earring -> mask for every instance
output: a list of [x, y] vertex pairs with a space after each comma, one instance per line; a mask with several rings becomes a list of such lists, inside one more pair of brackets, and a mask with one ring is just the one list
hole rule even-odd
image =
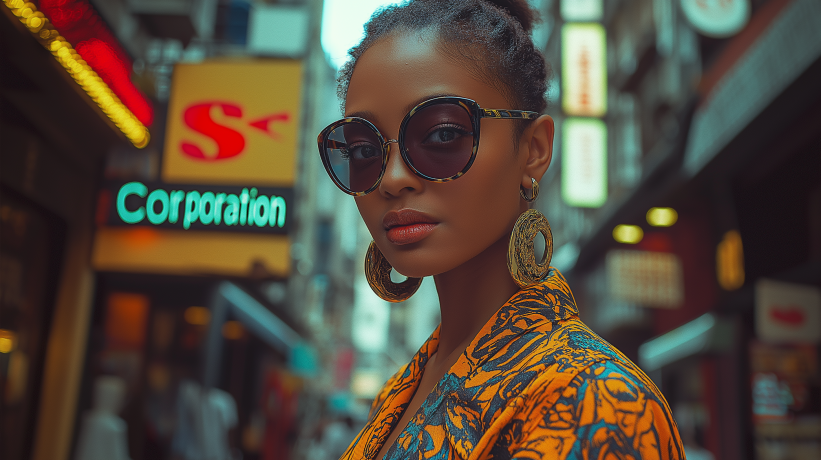
[[531, 178], [532, 184], [532, 193], [530, 199], [526, 196], [524, 187], [520, 187], [520, 194], [524, 200], [530, 203], [531, 202], [535, 201], [538, 196], [539, 192], [539, 186], [537, 181], [533, 178]]
[[[526, 211], [518, 218], [511, 235], [508, 252], [508, 269], [513, 279], [521, 289], [537, 283], [547, 276], [553, 251], [553, 241], [551, 229], [545, 216], [537, 210], [531, 209]], [[545, 247], [542, 263], [538, 263], [535, 258], [534, 239], [539, 232], [545, 238]]]
[[389, 302], [400, 302], [408, 299], [415, 293], [421, 284], [423, 278], [415, 278], [409, 277], [404, 281], [400, 283], [394, 283], [389, 276], [393, 268], [373, 241], [370, 244], [365, 257], [365, 273], [367, 281], [376, 295]]

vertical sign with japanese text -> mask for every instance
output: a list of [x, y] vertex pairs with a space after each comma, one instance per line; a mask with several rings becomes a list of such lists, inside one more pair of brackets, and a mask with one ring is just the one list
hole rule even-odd
[[562, 27], [562, 106], [565, 113], [571, 116], [581, 116], [600, 117], [605, 115], [607, 110], [606, 34], [603, 25], [596, 23], [568, 23]]

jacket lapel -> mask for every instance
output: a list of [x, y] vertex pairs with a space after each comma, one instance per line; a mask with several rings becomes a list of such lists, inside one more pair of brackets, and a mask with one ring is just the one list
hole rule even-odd
[[371, 460], [375, 458], [400, 419], [413, 396], [421, 380], [423, 370], [431, 355], [435, 353], [438, 347], [438, 340], [439, 328], [437, 328], [408, 364], [401, 369], [385, 386], [384, 393], [379, 395], [372, 409], [370, 419], [341, 459], [366, 459]]

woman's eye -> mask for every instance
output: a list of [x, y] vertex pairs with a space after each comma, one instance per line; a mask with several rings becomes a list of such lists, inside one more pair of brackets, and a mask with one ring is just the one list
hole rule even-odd
[[369, 159], [375, 157], [379, 155], [379, 150], [373, 144], [365, 143], [360, 143], [349, 146], [346, 152], [348, 157], [356, 160]]
[[442, 127], [431, 130], [423, 142], [426, 144], [439, 144], [450, 143], [470, 133], [458, 127]]

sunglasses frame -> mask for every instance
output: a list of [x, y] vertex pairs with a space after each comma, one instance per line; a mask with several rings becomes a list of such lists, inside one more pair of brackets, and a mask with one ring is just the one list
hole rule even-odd
[[[398, 140], [386, 139], [374, 124], [366, 119], [358, 117], [347, 117], [332, 123], [322, 130], [317, 138], [319, 153], [326, 171], [336, 186], [345, 193], [354, 196], [363, 196], [369, 194], [379, 186], [386, 170], [391, 143], [398, 143], [401, 156], [404, 162], [415, 175], [431, 182], [442, 183], [457, 179], [466, 173], [470, 168], [475, 160], [479, 146], [480, 122], [481, 118], [504, 119], [515, 119], [532, 120], [537, 118], [542, 114], [531, 111], [481, 108], [477, 102], [467, 98], [452, 96], [444, 96], [429, 99], [420, 103], [410, 110], [406, 115], [400, 125]], [[427, 175], [416, 169], [408, 153], [404, 142], [406, 126], [413, 115], [424, 108], [439, 104], [451, 104], [460, 106], [467, 111], [472, 123], [473, 146], [471, 156], [466, 165], [458, 173], [446, 178], [435, 178]], [[333, 171], [327, 151], [328, 144], [331, 140], [327, 138], [334, 129], [349, 123], [362, 123], [375, 133], [380, 143], [382, 152], [382, 166], [379, 176], [371, 187], [361, 192], [354, 192], [347, 187], [338, 179]]]

